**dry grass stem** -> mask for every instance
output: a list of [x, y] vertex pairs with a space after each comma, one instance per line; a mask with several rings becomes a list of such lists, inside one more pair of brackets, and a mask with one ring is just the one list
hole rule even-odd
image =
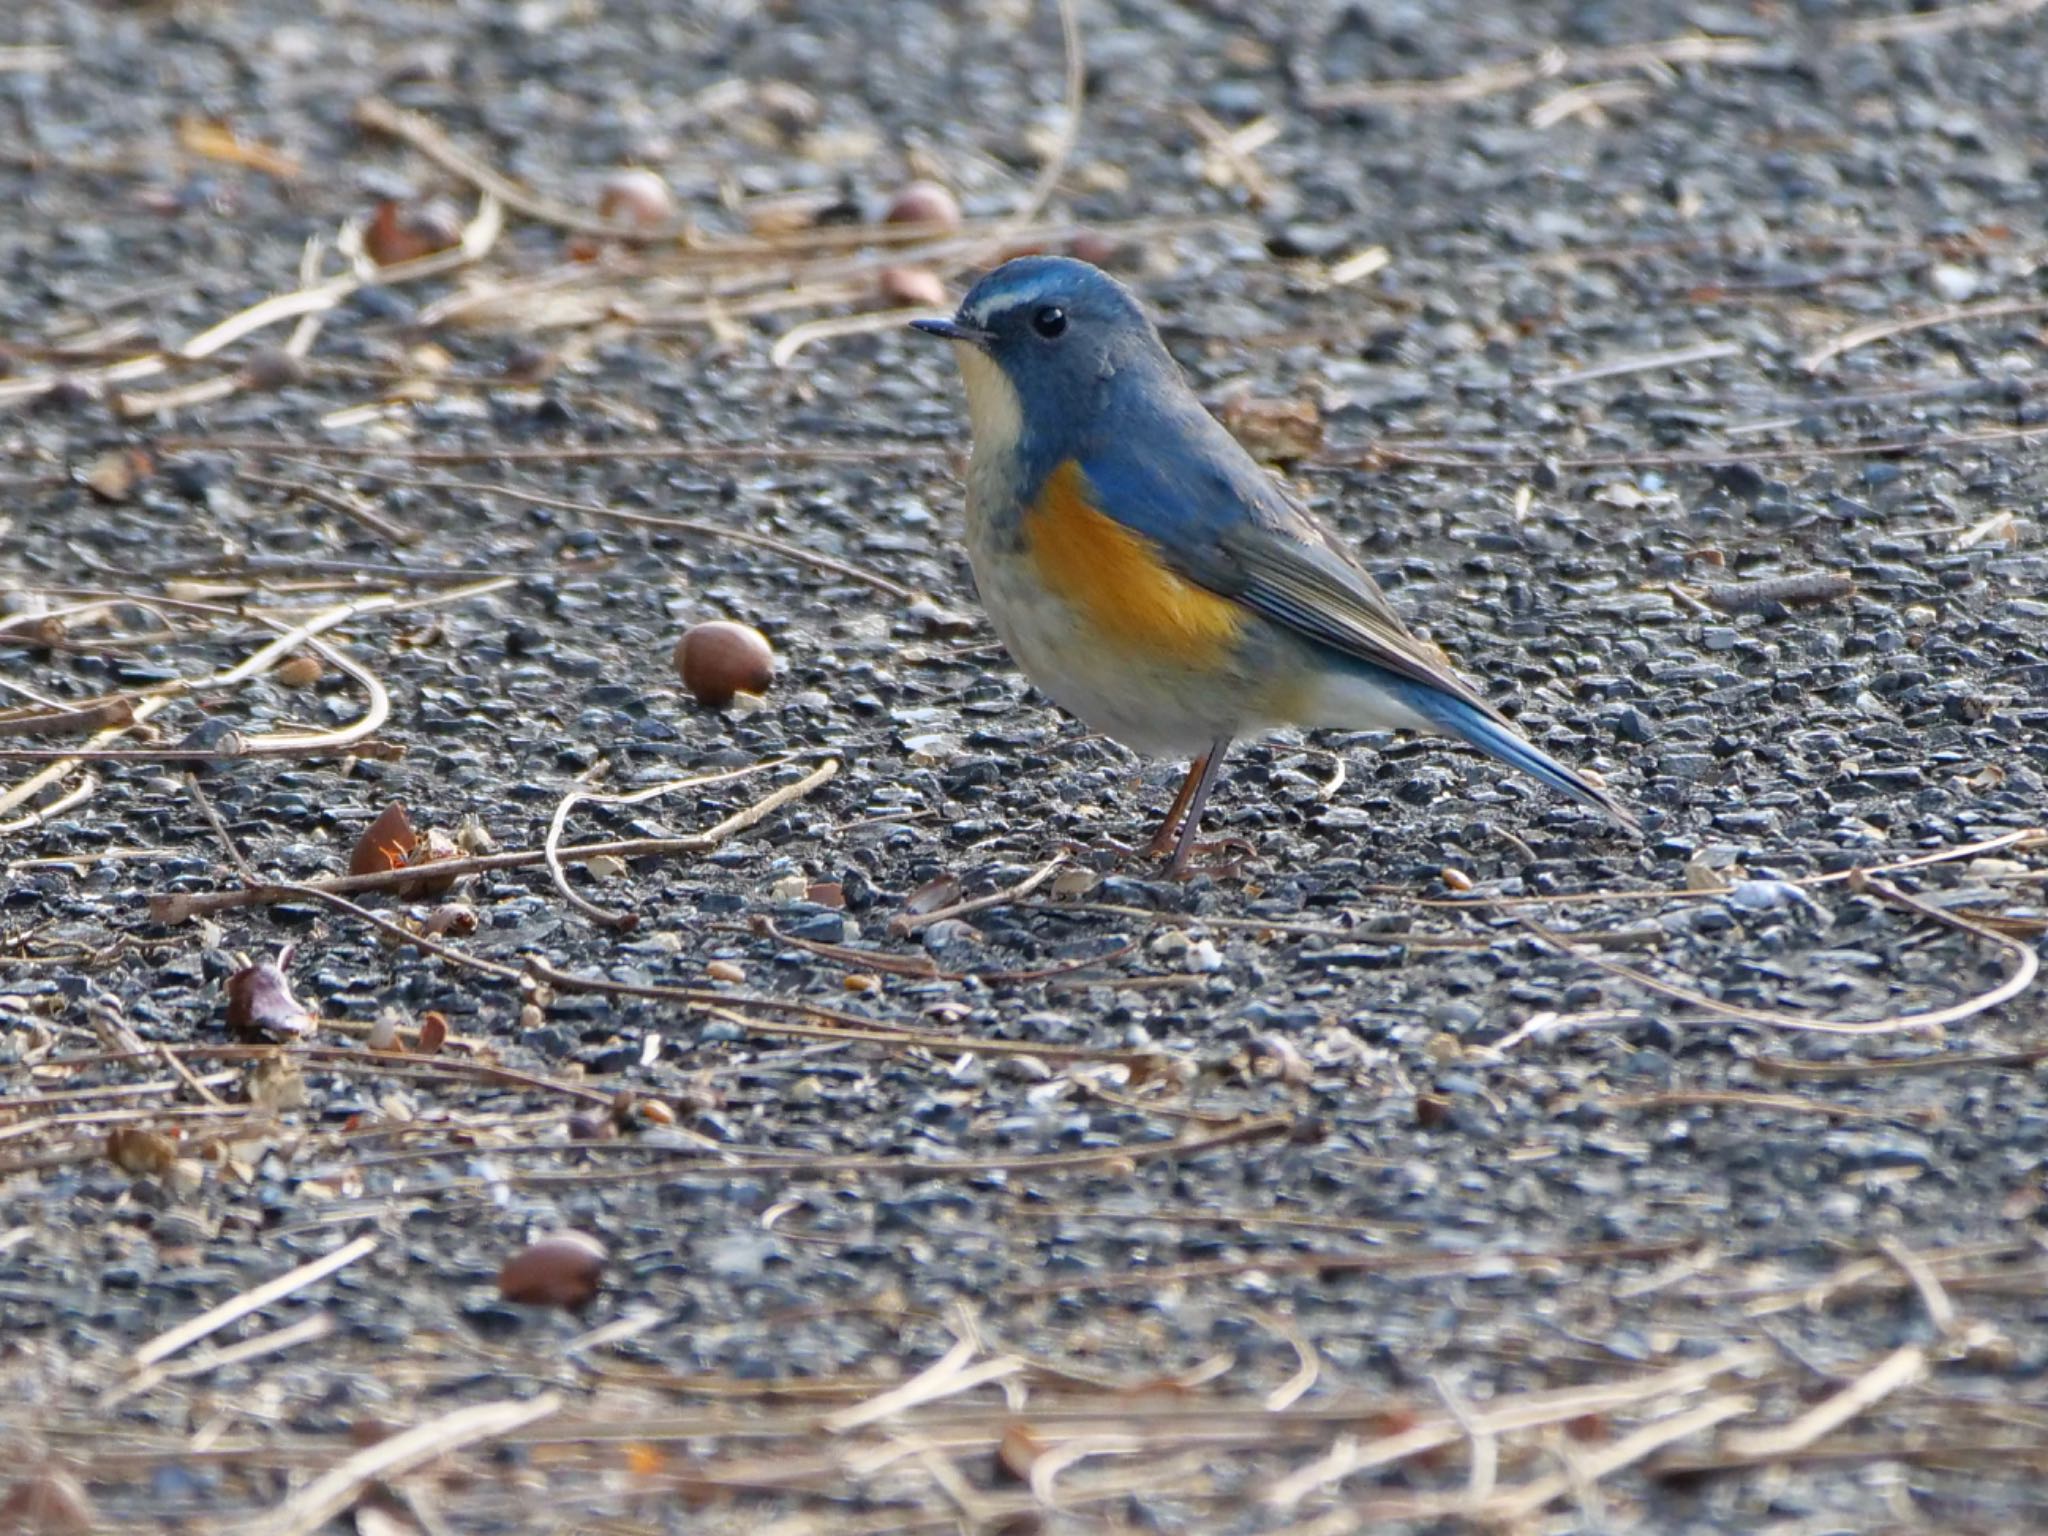
[[1927, 1353], [1920, 1345], [1907, 1345], [1886, 1356], [1846, 1386], [1787, 1424], [1728, 1436], [1722, 1448], [1726, 1456], [1737, 1461], [1770, 1461], [1795, 1455], [1867, 1411], [1893, 1393], [1921, 1378], [1928, 1366]]
[[389, 1481], [453, 1451], [503, 1437], [558, 1412], [564, 1399], [556, 1392], [546, 1392], [530, 1399], [480, 1403], [460, 1408], [356, 1452], [307, 1485], [280, 1508], [248, 1523], [243, 1536], [308, 1536], [347, 1509], [373, 1481]]
[[328, 1253], [222, 1303], [145, 1343], [135, 1351], [130, 1361], [137, 1370], [157, 1364], [233, 1322], [309, 1286], [368, 1255], [378, 1247], [378, 1239], [366, 1236], [357, 1238]]
[[1891, 318], [1857, 326], [1810, 350], [1799, 359], [1798, 366], [1809, 373], [1817, 372], [1832, 360], [1871, 343], [1927, 329], [1982, 320], [2048, 312], [2048, 301], [1996, 299], [1949, 306], [1926, 314]]

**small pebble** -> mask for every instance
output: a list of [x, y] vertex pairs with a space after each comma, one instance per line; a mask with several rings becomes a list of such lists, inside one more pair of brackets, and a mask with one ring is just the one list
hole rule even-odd
[[303, 382], [306, 370], [301, 358], [281, 347], [267, 347], [252, 352], [244, 364], [243, 378], [252, 390], [267, 391], [285, 388]]
[[673, 221], [675, 213], [675, 199], [667, 183], [653, 171], [639, 168], [617, 170], [606, 178], [599, 193], [598, 210], [600, 217], [614, 223], [642, 229], [657, 229]]
[[1928, 271], [1928, 284], [1940, 298], [1951, 304], [1960, 304], [1976, 296], [1981, 284], [1976, 273], [1965, 267], [1945, 263], [1936, 265]]

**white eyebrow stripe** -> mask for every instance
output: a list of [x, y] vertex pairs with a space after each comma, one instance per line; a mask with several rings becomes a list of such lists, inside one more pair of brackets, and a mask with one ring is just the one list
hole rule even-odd
[[971, 310], [963, 310], [961, 318], [967, 323], [984, 326], [996, 315], [1037, 303], [1056, 295], [1061, 285], [1057, 275], [1046, 275], [1027, 285], [1011, 287], [990, 295]]

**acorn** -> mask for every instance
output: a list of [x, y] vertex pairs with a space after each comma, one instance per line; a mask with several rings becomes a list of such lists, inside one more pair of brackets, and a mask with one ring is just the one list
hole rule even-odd
[[712, 621], [693, 626], [685, 632], [674, 649], [674, 665], [684, 685], [700, 703], [714, 709], [724, 709], [738, 693], [763, 694], [772, 685], [775, 663], [774, 653], [767, 639], [751, 627], [728, 621]]
[[958, 200], [948, 188], [934, 181], [920, 180], [908, 184], [894, 194], [884, 214], [884, 222], [895, 224], [920, 224], [955, 229], [962, 221], [962, 212]]
[[878, 284], [882, 297], [894, 307], [936, 310], [950, 307], [946, 288], [942, 280], [928, 268], [909, 266], [891, 266], [882, 269], [878, 275]]
[[569, 1231], [541, 1238], [506, 1260], [499, 1271], [499, 1290], [504, 1299], [518, 1305], [550, 1306], [574, 1309], [585, 1305], [597, 1295], [608, 1254], [603, 1244], [585, 1234]]

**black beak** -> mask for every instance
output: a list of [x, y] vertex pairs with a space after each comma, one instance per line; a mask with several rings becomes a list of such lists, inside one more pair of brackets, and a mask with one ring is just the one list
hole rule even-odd
[[964, 325], [950, 319], [919, 319], [908, 322], [913, 329], [948, 340], [967, 343], [984, 348], [991, 338], [988, 333], [978, 328]]

